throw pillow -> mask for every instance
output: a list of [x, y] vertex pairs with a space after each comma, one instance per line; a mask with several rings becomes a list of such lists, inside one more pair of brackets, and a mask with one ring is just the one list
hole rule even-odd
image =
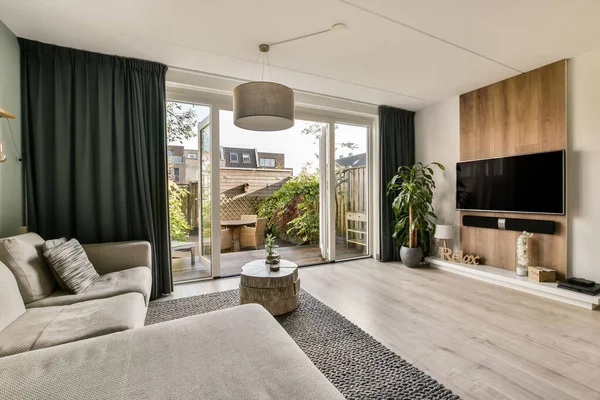
[[76, 239], [72, 239], [67, 242], [44, 252], [44, 256], [49, 265], [63, 281], [70, 291], [76, 294], [82, 292], [100, 276], [98, 274], [89, 260], [83, 248]]
[[[48, 297], [55, 289], [56, 283], [41, 253], [41, 248], [44, 240], [40, 238], [39, 251], [33, 243], [13, 237], [0, 240], [0, 259], [11, 271], [15, 277], [20, 292], [24, 302], [26, 304]], [[27, 234], [32, 237], [35, 234]]]
[[[63, 237], [63, 238], [45, 241], [43, 248], [43, 253], [49, 250], [57, 247], [66, 243], [67, 243], [67, 239]], [[69, 290], [69, 288], [66, 284], [53, 268], [49, 268], [56, 281], [61, 288], [65, 290]]]

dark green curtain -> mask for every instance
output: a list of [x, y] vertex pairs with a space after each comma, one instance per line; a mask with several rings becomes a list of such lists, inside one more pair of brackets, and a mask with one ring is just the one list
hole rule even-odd
[[134, 240], [147, 240], [153, 245], [153, 298], [172, 292], [170, 257], [167, 181], [165, 76], [168, 67], [159, 63], [93, 53], [45, 44], [20, 38], [21, 60], [22, 122], [29, 229], [48, 239], [61, 237], [76, 238], [83, 243], [93, 243]]
[[400, 261], [398, 248], [392, 236], [393, 232], [393, 213], [392, 208], [393, 196], [387, 196], [387, 185], [400, 166], [412, 166], [415, 162], [415, 139], [414, 112], [386, 106], [379, 106], [380, 147], [379, 151], [380, 169], [380, 185], [382, 193], [380, 195], [380, 261]]

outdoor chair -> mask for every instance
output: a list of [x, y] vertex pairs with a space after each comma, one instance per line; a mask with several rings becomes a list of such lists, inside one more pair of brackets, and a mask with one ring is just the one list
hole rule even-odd
[[242, 248], [247, 247], [254, 247], [256, 250], [260, 246], [264, 244], [266, 226], [267, 218], [260, 218], [256, 220], [256, 227], [242, 227], [240, 233], [240, 244]]
[[241, 220], [245, 221], [247, 220], [256, 222], [258, 218], [258, 216], [256, 215], [241, 215], [240, 218]]
[[228, 228], [226, 229], [221, 229], [220, 236], [221, 243], [220, 246], [221, 250], [231, 249], [233, 246], [233, 237], [232, 230]]

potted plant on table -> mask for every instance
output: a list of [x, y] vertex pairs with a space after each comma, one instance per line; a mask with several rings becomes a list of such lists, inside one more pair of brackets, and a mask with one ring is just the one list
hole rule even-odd
[[280, 269], [279, 264], [281, 257], [279, 253], [274, 249], [279, 247], [275, 245], [275, 236], [271, 234], [268, 234], [265, 240], [265, 244], [266, 258], [265, 262], [270, 265], [270, 269], [273, 271], [277, 271]]
[[435, 185], [433, 177], [433, 166], [445, 171], [445, 167], [441, 163], [434, 162], [424, 166], [420, 161], [411, 167], [405, 166], [398, 168], [397, 173], [388, 184], [388, 194], [397, 193], [392, 204], [392, 208], [394, 215], [394, 232], [393, 236], [401, 246], [400, 257], [403, 263], [409, 267], [418, 267], [423, 257], [423, 249], [419, 246], [419, 242], [427, 249], [428, 241], [428, 232], [433, 232], [437, 217], [434, 212], [432, 204]]

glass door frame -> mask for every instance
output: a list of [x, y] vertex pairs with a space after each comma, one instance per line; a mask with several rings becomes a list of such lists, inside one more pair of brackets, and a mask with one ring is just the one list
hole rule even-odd
[[[373, 162], [375, 157], [373, 150], [378, 140], [377, 117], [373, 115], [346, 113], [342, 110], [336, 111], [328, 109], [313, 108], [309, 105], [296, 104], [296, 119], [328, 124], [327, 135], [327, 174], [328, 199], [327, 210], [329, 226], [325, 228], [328, 236], [327, 251], [329, 259], [323, 263], [346, 260], [335, 260], [335, 247], [336, 233], [335, 226], [336, 212], [335, 189], [335, 123], [367, 127], [367, 166], [369, 173], [368, 190], [369, 194], [368, 209], [368, 239], [367, 254], [358, 258], [372, 258], [375, 254], [374, 250], [378, 248], [379, 240], [373, 234], [379, 223], [374, 219], [379, 207], [379, 196], [373, 195], [379, 186], [376, 177], [377, 172]], [[206, 279], [221, 277], [220, 258], [220, 234], [215, 234], [215, 227], [220, 227], [220, 156], [220, 110], [233, 111], [232, 100], [232, 95], [192, 86], [171, 84], [167, 83], [167, 100], [189, 103], [210, 107], [211, 159], [211, 230], [211, 248], [219, 251], [211, 251], [211, 277]]]

